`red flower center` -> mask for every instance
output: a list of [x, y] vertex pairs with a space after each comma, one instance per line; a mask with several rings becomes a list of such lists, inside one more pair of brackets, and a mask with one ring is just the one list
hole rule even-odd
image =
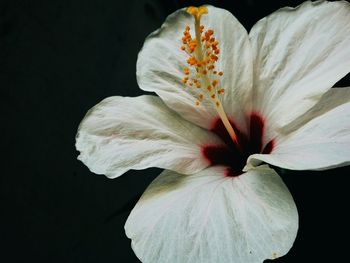
[[249, 134], [244, 134], [231, 118], [230, 122], [237, 136], [239, 146], [235, 143], [233, 141], [224, 126], [220, 118], [214, 121], [211, 131], [218, 135], [225, 143], [225, 146], [213, 145], [206, 145], [202, 147], [202, 154], [210, 163], [210, 165], [223, 165], [228, 167], [226, 175], [229, 176], [237, 176], [242, 174], [242, 170], [246, 163], [247, 158], [252, 154], [259, 153], [268, 154], [272, 152], [274, 145], [274, 139], [265, 144], [263, 140], [265, 123], [263, 118], [258, 113], [251, 113], [249, 117], [250, 121], [250, 125]]

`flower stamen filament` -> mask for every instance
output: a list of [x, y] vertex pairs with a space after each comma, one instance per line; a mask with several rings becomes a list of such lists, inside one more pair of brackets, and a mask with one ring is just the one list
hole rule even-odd
[[[235, 144], [240, 148], [237, 136], [231, 124], [230, 123], [222, 105], [218, 99], [218, 95], [225, 93], [223, 88], [218, 89], [219, 80], [215, 79], [211, 81], [208, 75], [215, 75], [219, 77], [223, 75], [223, 71], [217, 72], [215, 69], [215, 63], [217, 62], [220, 51], [218, 47], [218, 43], [213, 36], [214, 32], [212, 29], [205, 31], [203, 37], [202, 34], [205, 28], [200, 23], [201, 16], [209, 12], [205, 6], [198, 7], [188, 7], [186, 11], [193, 16], [195, 21], [194, 25], [195, 33], [195, 39], [192, 39], [190, 33], [189, 34], [190, 27], [187, 25], [184, 33], [182, 50], [186, 51], [191, 57], [186, 61], [190, 66], [194, 66], [196, 70], [196, 77], [188, 84], [191, 88], [195, 82], [197, 88], [205, 87], [204, 91], [208, 96], [222, 121], [227, 131]], [[184, 70], [186, 76], [183, 81], [184, 85], [188, 82], [189, 69]], [[199, 106], [204, 97], [201, 93], [196, 102], [196, 106]], [[207, 51], [203, 54], [203, 48]], [[194, 51], [195, 55], [191, 55]]]

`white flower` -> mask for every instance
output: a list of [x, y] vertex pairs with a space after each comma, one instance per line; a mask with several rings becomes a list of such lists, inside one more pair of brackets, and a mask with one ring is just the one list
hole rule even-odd
[[210, 6], [180, 10], [169, 16], [161, 28], [147, 38], [137, 60], [137, 79], [141, 89], [154, 92], [159, 96], [123, 97], [111, 97], [104, 100], [89, 111], [79, 127], [76, 146], [81, 153], [79, 157], [93, 172], [113, 178], [121, 175], [130, 169], [144, 169], [150, 167], [158, 167], [166, 169], [148, 188], [130, 215], [125, 226], [127, 236], [132, 239], [132, 247], [142, 262], [239, 262], [244, 263], [257, 262], [282, 256], [288, 252], [294, 242], [298, 227], [297, 209], [288, 190], [276, 172], [264, 163], [295, 170], [321, 170], [350, 164], [350, 88], [330, 88], [350, 71], [350, 4], [344, 1], [338, 2], [305, 2], [297, 8], [284, 8], [259, 21], [248, 33], [228, 11]]

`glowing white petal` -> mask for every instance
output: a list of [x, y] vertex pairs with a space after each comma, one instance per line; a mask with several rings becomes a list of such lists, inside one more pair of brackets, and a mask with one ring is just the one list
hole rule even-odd
[[275, 134], [274, 129], [284, 126], [304, 113], [316, 103], [325, 92], [350, 71], [350, 4], [345, 1], [328, 2], [324, 1], [312, 2], [308, 1], [296, 8], [283, 8], [258, 22], [251, 30], [250, 36], [255, 56], [254, 66], [255, 70], [254, 83], [254, 108], [263, 114], [268, 121], [269, 128], [266, 135], [270, 140]]
[[291, 247], [296, 236], [298, 225], [298, 214], [293, 200], [288, 190], [278, 175], [266, 166], [234, 178], [222, 176], [223, 168], [217, 167], [212, 167], [190, 176], [183, 175], [168, 171], [164, 171], [148, 188], [130, 215], [125, 226], [127, 236], [132, 239], [132, 246], [136, 254], [142, 262], [149, 263], [165, 262], [180, 263], [192, 262], [245, 263], [254, 263], [261, 262], [265, 259], [279, 257], [287, 253]]
[[280, 137], [273, 152], [268, 155], [263, 155], [257, 154], [250, 157], [246, 169], [259, 164], [263, 161], [278, 166], [290, 169], [299, 170], [313, 170], [326, 169], [346, 165], [350, 163], [350, 88], [340, 88], [338, 89], [332, 89], [323, 96], [319, 103], [300, 118], [282, 129]]
[[144, 169], [150, 167], [157, 167], [171, 169], [183, 173], [193, 173], [199, 171], [208, 166], [207, 162], [201, 157], [200, 146], [207, 143], [220, 144], [220, 140], [214, 135], [203, 129], [198, 127], [183, 119], [176, 113], [167, 108], [159, 98], [152, 96], [143, 96], [135, 98], [119, 97], [109, 97], [101, 102], [89, 111], [83, 120], [79, 128], [76, 141], [76, 148], [81, 152], [79, 157], [94, 173], [103, 174], [109, 177], [116, 177], [131, 169]]

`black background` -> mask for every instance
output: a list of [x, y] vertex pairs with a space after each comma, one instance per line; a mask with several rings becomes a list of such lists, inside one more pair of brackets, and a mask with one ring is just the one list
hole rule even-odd
[[[115, 0], [101, 1], [47, 1], [22, 0], [18, 1], [0, 1], [0, 42], [1, 114], [5, 119], [2, 153], [6, 156], [1, 173], [1, 203], [0, 262], [139, 262], [130, 248], [130, 241], [125, 236], [123, 227], [128, 214], [143, 191], [153, 178], [160, 173], [160, 169], [149, 169], [142, 171], [131, 171], [114, 180], [92, 174], [77, 158], [78, 153], [74, 148], [76, 130], [86, 111], [104, 98], [112, 95], [133, 96], [144, 94], [137, 86], [135, 74], [136, 58], [146, 36], [159, 27], [168, 14], [183, 6], [190, 5], [200, 5], [203, 1], [191, 1], [129, 0], [124, 2]], [[307, 260], [314, 262], [341, 262], [347, 258], [348, 244], [341, 239], [348, 238], [349, 230], [348, 202], [349, 198], [349, 167], [321, 172], [284, 172], [282, 176], [293, 196], [298, 207], [300, 218], [300, 229], [294, 245], [288, 255], [273, 262], [299, 262]], [[270, 1], [247, 0], [243, 1], [205, 1], [232, 12], [248, 30], [257, 21], [277, 9], [286, 5], [295, 6], [303, 1]], [[337, 85], [350, 86], [349, 76]]]

